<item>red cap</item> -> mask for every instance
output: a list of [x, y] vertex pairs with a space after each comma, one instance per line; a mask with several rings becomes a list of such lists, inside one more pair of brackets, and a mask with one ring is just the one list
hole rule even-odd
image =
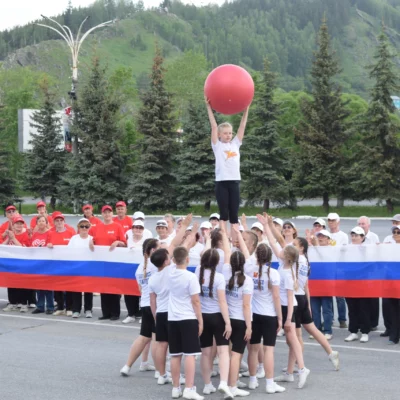
[[56, 211], [52, 213], [52, 216], [53, 220], [58, 219], [56, 218], [60, 218], [64, 220], [65, 220], [65, 218], [63, 214], [59, 211]]
[[10, 206], [6, 207], [5, 211], [14, 210], [16, 210], [16, 207], [13, 205], [8, 205]]
[[12, 222], [15, 223], [20, 222], [25, 223], [25, 222], [21, 215], [18, 215], [14, 217]]
[[102, 211], [102, 213], [106, 211], [106, 210], [113, 211], [112, 207], [109, 205], [104, 205], [102, 208], [101, 213]]
[[36, 206], [38, 207], [36, 208], [42, 207], [46, 207], [46, 203], [42, 201], [39, 201]]
[[126, 203], [123, 201], [119, 201], [116, 203], [116, 207], [121, 207], [119, 206], [126, 207]]
[[84, 210], [88, 209], [93, 210], [93, 206], [90, 204], [85, 204], [82, 208], [82, 210]]

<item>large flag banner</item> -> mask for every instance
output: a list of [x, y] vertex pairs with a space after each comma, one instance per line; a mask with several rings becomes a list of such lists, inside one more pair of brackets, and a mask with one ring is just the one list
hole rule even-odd
[[[0, 287], [110, 293], [140, 295], [135, 278], [136, 269], [143, 260], [142, 251], [117, 248], [111, 252], [105, 247], [96, 247], [94, 253], [87, 249], [74, 249], [63, 246], [57, 246], [52, 249], [44, 248], [27, 248], [0, 245]], [[311, 268], [309, 287], [311, 296], [375, 297], [400, 298], [400, 246], [396, 244], [379, 244], [381, 245], [320, 247], [310, 248], [309, 257]], [[193, 271], [199, 263], [199, 259], [191, 259], [189, 270]]]

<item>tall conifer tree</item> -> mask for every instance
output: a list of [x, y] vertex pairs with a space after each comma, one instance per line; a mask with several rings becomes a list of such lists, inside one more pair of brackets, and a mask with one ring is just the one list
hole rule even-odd
[[3, 205], [13, 201], [15, 193], [15, 180], [12, 175], [11, 161], [9, 152], [2, 150], [0, 152], [0, 205]]

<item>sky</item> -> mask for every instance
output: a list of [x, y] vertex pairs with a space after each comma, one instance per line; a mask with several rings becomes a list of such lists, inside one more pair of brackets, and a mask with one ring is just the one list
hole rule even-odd
[[[36, 19], [40, 18], [41, 14], [48, 16], [54, 16], [60, 13], [67, 8], [68, 0], [0, 0], [1, 4], [0, 9], [0, 31], [11, 28], [17, 25], [24, 25]], [[197, 6], [204, 4], [211, 3], [223, 4], [225, 0], [181, 0], [185, 3], [191, 3]], [[86, 6], [94, 2], [92, 0], [72, 0], [73, 7]], [[158, 6], [161, 2], [161, 0], [143, 0], [145, 7], [151, 7]]]

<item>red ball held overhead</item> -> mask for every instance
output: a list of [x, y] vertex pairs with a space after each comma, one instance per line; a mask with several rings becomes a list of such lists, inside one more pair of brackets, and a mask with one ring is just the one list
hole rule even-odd
[[210, 104], [213, 109], [218, 112], [227, 115], [237, 114], [245, 110], [252, 102], [254, 95], [254, 83], [252, 77], [246, 70], [239, 66], [230, 64], [226, 64], [215, 68], [208, 76], [205, 82], [204, 89], [205, 96], [209, 99]]

